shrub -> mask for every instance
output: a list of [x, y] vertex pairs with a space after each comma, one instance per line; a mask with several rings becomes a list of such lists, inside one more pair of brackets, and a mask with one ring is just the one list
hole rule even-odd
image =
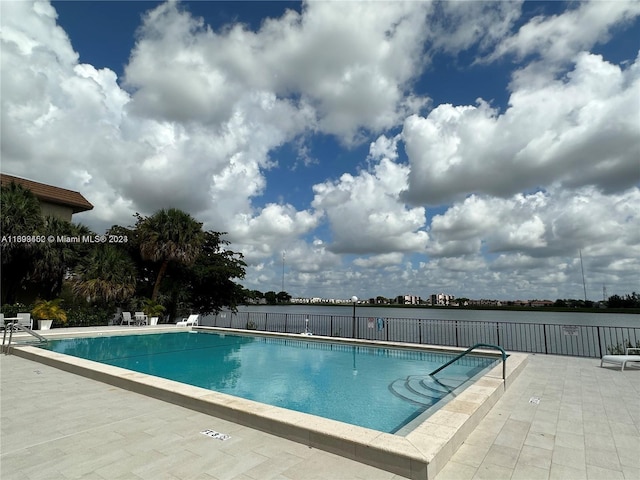
[[608, 346], [607, 349], [608, 354], [615, 355], [622, 355], [626, 354], [626, 348], [640, 348], [640, 341], [636, 341], [636, 346], [632, 345], [630, 341], [627, 339], [621, 344], [619, 343], [614, 346]]
[[89, 326], [108, 325], [109, 320], [113, 317], [113, 312], [107, 308], [96, 305], [75, 305], [67, 310], [67, 326]]
[[25, 313], [31, 311], [31, 307], [21, 303], [16, 303], [14, 304], [7, 304], [3, 305], [0, 309], [2, 314], [3, 313], [5, 317], [16, 317], [18, 313]]
[[65, 324], [67, 321], [67, 316], [65, 310], [60, 305], [62, 299], [48, 300], [42, 300], [38, 299], [31, 311], [33, 318], [37, 320], [52, 320], [57, 324]]

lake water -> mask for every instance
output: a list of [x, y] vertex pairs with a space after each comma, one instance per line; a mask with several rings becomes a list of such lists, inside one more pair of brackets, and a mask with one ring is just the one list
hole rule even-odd
[[473, 310], [454, 308], [414, 308], [380, 307], [357, 305], [354, 312], [352, 305], [336, 306], [294, 305], [290, 306], [246, 306], [239, 308], [237, 313], [221, 312], [217, 315], [202, 318], [200, 325], [246, 329], [253, 329], [285, 333], [302, 333], [308, 331], [315, 335], [462, 347], [469, 347], [478, 343], [499, 345], [508, 350], [525, 352], [594, 357], [599, 358], [606, 353], [622, 353], [625, 347], [640, 345], [640, 315], [634, 314], [537, 311]]
[[[403, 318], [437, 320], [457, 320], [487, 322], [499, 322], [532, 323], [562, 325], [607, 326], [618, 327], [640, 327], [640, 314], [596, 313], [569, 312], [529, 311], [477, 310], [459, 309], [454, 307], [448, 308], [413, 308], [375, 307], [363, 305], [356, 305], [356, 317], [365, 317]], [[353, 305], [337, 306], [295, 305], [280, 306], [253, 305], [239, 307], [238, 312], [254, 312], [345, 316], [353, 316]]]

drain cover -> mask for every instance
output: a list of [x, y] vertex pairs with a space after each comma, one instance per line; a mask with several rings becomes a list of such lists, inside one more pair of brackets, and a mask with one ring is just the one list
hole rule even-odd
[[230, 437], [231, 439], [230, 435], [225, 434], [217, 432], [213, 430], [207, 429], [204, 430], [200, 432], [200, 433], [207, 436], [224, 441], [228, 440]]
[[537, 404], [536, 405], [540, 403], [540, 398], [538, 397], [532, 397], [529, 399], [529, 403], [533, 404]]

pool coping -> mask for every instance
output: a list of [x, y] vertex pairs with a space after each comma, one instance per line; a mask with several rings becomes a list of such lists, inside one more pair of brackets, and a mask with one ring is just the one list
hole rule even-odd
[[[13, 354], [76, 374], [253, 428], [349, 458], [412, 479], [433, 479], [504, 392], [501, 362], [406, 435], [401, 436], [377, 431], [249, 400], [136, 372], [30, 346], [14, 344], [10, 347]], [[315, 336], [304, 336], [304, 340], [454, 353], [458, 353], [466, 349], [460, 348]], [[188, 331], [192, 329], [170, 326], [163, 328], [126, 328], [101, 332], [66, 332], [62, 329], [46, 332], [46, 338], [157, 333]], [[213, 327], [193, 327], [197, 331], [211, 331], [244, 335], [286, 338], [301, 340], [302, 335]], [[513, 381], [526, 365], [528, 355], [520, 353], [509, 353], [506, 369], [506, 385]], [[499, 357], [497, 352], [479, 349], [480, 354]]]

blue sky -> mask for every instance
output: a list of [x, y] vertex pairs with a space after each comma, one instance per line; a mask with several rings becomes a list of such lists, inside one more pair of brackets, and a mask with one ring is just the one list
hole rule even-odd
[[640, 66], [639, 62], [640, 6], [639, 2], [268, 2], [23, 2], [2, 2], [2, 171], [82, 192], [96, 208], [73, 218], [100, 233], [113, 224], [131, 225], [135, 211], [148, 216], [161, 207], [177, 207], [189, 212], [209, 229], [227, 232], [233, 250], [242, 252], [248, 264], [245, 287], [265, 291], [282, 289], [282, 252], [285, 256], [285, 290], [293, 295], [339, 298], [446, 293], [473, 298], [581, 298], [583, 294], [579, 255], [582, 249], [589, 299], [601, 299], [604, 284], [610, 294], [638, 291], [640, 190]]

